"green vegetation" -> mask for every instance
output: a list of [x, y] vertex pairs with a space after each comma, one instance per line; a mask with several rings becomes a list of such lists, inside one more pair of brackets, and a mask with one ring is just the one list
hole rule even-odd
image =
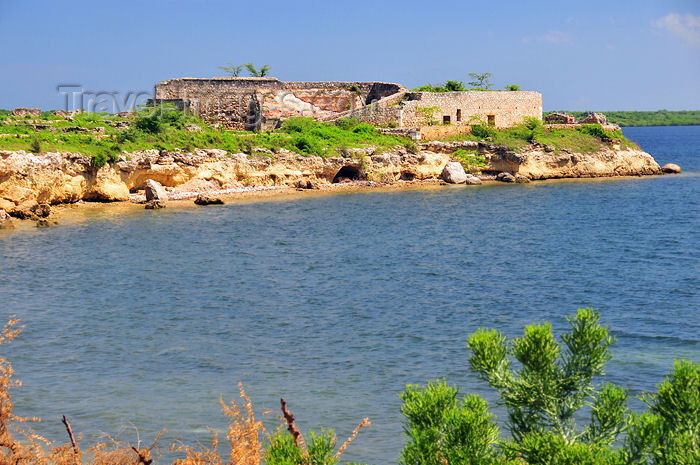
[[544, 128], [540, 120], [536, 118], [525, 118], [523, 123], [514, 127], [502, 129], [498, 129], [480, 122], [472, 125], [471, 134], [455, 136], [447, 140], [471, 140], [475, 141], [487, 140], [517, 151], [532, 143], [539, 143], [550, 147], [556, 152], [563, 150], [582, 153], [587, 153], [600, 150], [610, 143], [617, 142], [623, 147], [633, 148], [637, 146], [623, 136], [621, 130], [611, 131], [605, 131], [601, 125], [585, 125], [579, 128], [554, 129], [548, 130]]
[[417, 106], [415, 109], [416, 113], [420, 116], [422, 124], [428, 126], [438, 125], [440, 121], [435, 118], [435, 113], [439, 111], [441, 107], [435, 106], [425, 107], [421, 107]]
[[41, 142], [36, 134], [34, 134], [31, 138], [29, 145], [30, 147], [31, 152], [35, 153], [36, 154], [40, 154], [42, 150], [41, 147]]
[[[468, 73], [472, 81], [468, 82], [469, 88], [465, 87], [463, 81], [449, 80], [441, 85], [436, 85], [428, 84], [411, 89], [416, 92], [442, 92], [465, 91], [486, 91], [491, 90], [492, 85], [490, 81], [492, 74], [488, 73], [479, 74], [473, 73]], [[521, 86], [514, 84], [510, 84], [505, 87], [505, 90], [510, 91], [521, 91]]]
[[[468, 82], [470, 88], [465, 87], [462, 81], [452, 80], [448, 80], [442, 85], [435, 85], [429, 84], [417, 87], [411, 90], [418, 92], [442, 92], [465, 91], [471, 90], [478, 91], [491, 90], [492, 85], [490, 81], [492, 74], [488, 73], [479, 74], [475, 73], [468, 73], [472, 81]], [[520, 90], [520, 87], [516, 85], [511, 85], [506, 88], [506, 90]]]
[[251, 76], [258, 77], [263, 77], [269, 75], [270, 67], [269, 65], [262, 65], [258, 70], [251, 62], [242, 65], [247, 69]]
[[[665, 126], [688, 125], [700, 125], [700, 111], [676, 111], [660, 110], [658, 111], [621, 111], [599, 112], [607, 116], [608, 122], [624, 126]], [[584, 117], [590, 112], [564, 112], [572, 115], [579, 119]], [[555, 112], [545, 112], [544, 116]]]
[[219, 69], [225, 71], [230, 75], [234, 77], [239, 77], [241, 73], [244, 69], [249, 72], [250, 76], [257, 77], [261, 77], [268, 76], [270, 71], [270, 65], [262, 65], [259, 69], [254, 66], [251, 62], [239, 65], [235, 65], [229, 62], [226, 66], [219, 66]]
[[479, 171], [479, 168], [486, 167], [486, 162], [485, 157], [478, 154], [478, 150], [472, 150], [456, 149], [452, 154], [453, 158], [454, 158], [461, 163], [467, 173]]
[[241, 72], [243, 69], [243, 65], [235, 65], [229, 62], [226, 66], [219, 66], [218, 68], [228, 73], [230, 76], [235, 77], [239, 77]]
[[305, 155], [334, 156], [347, 156], [352, 148], [375, 146], [379, 152], [400, 146], [415, 152], [415, 144], [410, 140], [396, 136], [381, 134], [375, 127], [354, 119], [342, 119], [332, 123], [320, 123], [310, 118], [294, 118], [285, 121], [279, 130], [256, 133], [229, 130], [209, 124], [169, 107], [160, 107], [156, 109], [146, 109], [138, 113], [134, 120], [104, 113], [76, 114], [73, 121], [49, 115], [37, 120], [9, 117], [9, 122], [0, 125], [0, 149], [10, 150], [79, 152], [92, 157], [93, 166], [99, 167], [118, 158], [119, 153], [150, 149], [191, 151], [196, 148], [215, 148], [234, 153], [242, 152], [252, 154], [258, 149], [276, 152], [283, 148]]
[[[439, 380], [422, 387], [409, 385], [401, 395], [407, 443], [402, 452], [400, 462], [405, 465], [477, 464], [584, 465], [648, 465], [697, 464], [700, 460], [700, 364], [687, 361], [676, 362], [673, 372], [658, 388], [658, 394], [642, 396], [649, 410], [640, 414], [630, 412], [627, 405], [628, 393], [624, 388], [608, 383], [597, 384], [611, 356], [608, 349], [614, 342], [608, 327], [600, 324], [600, 315], [592, 309], [584, 307], [568, 320], [571, 328], [561, 336], [561, 342], [554, 337], [550, 322], [526, 326], [523, 336], [509, 341], [496, 329], [480, 329], [469, 337], [467, 345], [471, 351], [470, 368], [493, 388], [498, 390], [502, 403], [507, 408], [509, 437], [503, 439], [485, 400], [475, 394], [458, 401], [458, 390]], [[585, 424], [578, 424], [585, 416], [589, 418]]]
[[492, 74], [488, 72], [480, 74], [476, 73], [469, 73], [469, 77], [473, 80], [468, 83], [471, 86], [471, 90], [489, 90], [492, 86], [490, 81]]

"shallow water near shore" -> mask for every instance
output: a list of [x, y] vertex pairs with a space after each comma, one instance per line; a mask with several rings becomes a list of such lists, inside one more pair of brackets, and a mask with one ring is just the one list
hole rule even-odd
[[[628, 179], [375, 191], [234, 202], [220, 207], [177, 207], [155, 212], [137, 209], [91, 208], [72, 213], [61, 225], [44, 230], [21, 230], [0, 234], [0, 318], [16, 313], [27, 326], [23, 334], [1, 353], [11, 359], [23, 387], [13, 392], [17, 414], [43, 417], [36, 430], [52, 439], [66, 439], [59, 417], [65, 413], [88, 440], [103, 431], [136, 442], [135, 425], [146, 443], [162, 428], [169, 429], [161, 446], [179, 438], [188, 444], [207, 437], [206, 426], [221, 429], [225, 424], [217, 399], [237, 397], [236, 382], [242, 381], [259, 411], [278, 408], [283, 395], [303, 430], [334, 427], [341, 443], [365, 415], [373, 422], [350, 447], [344, 458], [374, 464], [395, 462], [403, 443], [398, 395], [405, 385], [442, 377], [495, 403], [495, 394], [469, 372], [466, 336], [479, 327], [497, 327], [510, 336], [519, 335], [524, 325], [547, 318], [559, 332], [577, 307], [596, 306], [617, 337], [607, 379], [630, 388], [631, 394], [654, 390], [678, 357], [700, 361], [700, 252], [700, 127], [625, 128], [624, 133], [663, 164], [674, 161], [685, 170], [681, 175]], [[165, 463], [176, 455], [167, 451], [158, 463]]]

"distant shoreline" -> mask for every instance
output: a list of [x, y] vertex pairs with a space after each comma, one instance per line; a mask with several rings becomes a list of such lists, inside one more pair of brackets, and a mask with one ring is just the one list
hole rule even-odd
[[[669, 111], [665, 110], [660, 110], [656, 111], [598, 111], [605, 115], [609, 123], [616, 124], [622, 127], [639, 127], [662, 126], [696, 126], [700, 125], [700, 110]], [[567, 113], [579, 119], [591, 112], [585, 111], [543, 111], [543, 117], [552, 113]]]

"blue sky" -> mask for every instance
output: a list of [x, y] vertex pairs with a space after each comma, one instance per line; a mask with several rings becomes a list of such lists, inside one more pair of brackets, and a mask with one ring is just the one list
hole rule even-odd
[[217, 67], [228, 62], [270, 64], [273, 76], [286, 80], [378, 80], [402, 83], [408, 87], [454, 79], [468, 81], [468, 72], [492, 72], [496, 88], [512, 83], [543, 93], [544, 109], [595, 110], [700, 110], [700, 1], [501, 1], [459, 2], [397, 1], [276, 1], [257, 2], [219, 1], [37, 1], [0, 0], [0, 108], [27, 106], [48, 109], [65, 107], [65, 97], [57, 92], [58, 84], [77, 84], [89, 91], [129, 92], [150, 91], [157, 81], [183, 76], [208, 77], [224, 74]]

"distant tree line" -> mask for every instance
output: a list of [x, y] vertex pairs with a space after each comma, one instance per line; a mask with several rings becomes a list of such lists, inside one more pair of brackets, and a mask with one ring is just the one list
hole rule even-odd
[[[602, 112], [607, 118], [608, 122], [624, 126], [669, 126], [692, 125], [700, 125], [700, 111], [677, 111], [659, 110], [657, 111], [610, 111]], [[568, 113], [578, 118], [583, 117], [590, 112], [575, 112], [571, 111], [561, 113]], [[555, 112], [545, 112], [544, 116]]]

